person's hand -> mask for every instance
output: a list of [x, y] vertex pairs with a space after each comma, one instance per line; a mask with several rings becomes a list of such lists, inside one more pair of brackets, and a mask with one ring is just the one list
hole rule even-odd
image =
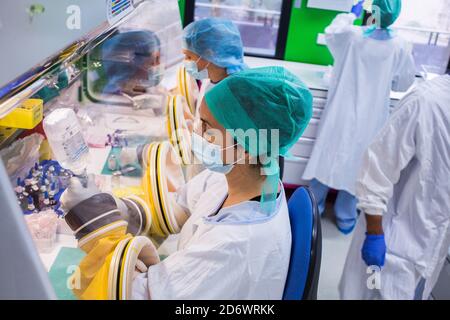
[[362, 12], [363, 8], [364, 0], [360, 0], [359, 2], [352, 7], [351, 12], [352, 13], [358, 18], [359, 18]]
[[60, 198], [61, 208], [65, 213], [69, 212], [71, 209], [83, 201], [101, 192], [97, 187], [95, 183], [94, 176], [92, 174], [88, 176], [87, 188], [83, 187], [82, 183], [79, 178], [75, 177], [71, 178], [69, 187], [64, 191]]
[[362, 252], [362, 257], [365, 262], [368, 266], [374, 266], [383, 267], [385, 262], [386, 248], [385, 239], [384, 234], [378, 235], [366, 234], [366, 238], [363, 245], [361, 252]]
[[144, 93], [142, 94], [136, 95], [132, 97], [133, 103], [136, 109], [160, 109], [163, 103], [163, 100], [165, 97], [161, 95]]

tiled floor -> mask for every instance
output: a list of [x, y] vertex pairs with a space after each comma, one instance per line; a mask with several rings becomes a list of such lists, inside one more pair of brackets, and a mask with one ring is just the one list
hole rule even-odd
[[352, 234], [346, 236], [339, 232], [335, 225], [332, 204], [327, 203], [327, 207], [322, 220], [322, 254], [321, 271], [319, 279], [318, 298], [320, 300], [335, 300], [339, 299], [338, 286], [348, 250], [352, 238]]

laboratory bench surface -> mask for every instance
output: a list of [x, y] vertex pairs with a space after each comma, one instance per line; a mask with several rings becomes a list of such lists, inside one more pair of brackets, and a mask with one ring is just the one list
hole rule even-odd
[[[90, 148], [90, 154], [91, 160], [87, 169], [87, 173], [102, 177], [103, 180], [100, 187], [103, 192], [112, 192], [112, 187], [111, 176], [103, 175], [101, 173], [104, 165], [107, 160], [111, 147], [104, 148]], [[49, 271], [62, 247], [77, 248], [77, 241], [73, 235], [59, 233], [56, 238], [56, 242], [50, 253], [41, 253], [39, 254], [46, 270]], [[158, 250], [161, 255], [167, 255], [176, 248], [176, 237], [170, 236]], [[141, 178], [125, 177], [120, 177], [120, 181], [121, 187], [130, 186], [136, 186], [141, 184]], [[67, 225], [64, 229], [68, 229]]]
[[[329, 209], [322, 220], [323, 226], [323, 256], [319, 286], [318, 299], [339, 299], [337, 288], [338, 283], [343, 267], [347, 251], [351, 240], [351, 236], [343, 236], [337, 230], [332, 219], [332, 214]], [[283, 66], [296, 75], [312, 90], [328, 92], [329, 75], [331, 71], [331, 67], [291, 62], [279, 60], [249, 57], [245, 57], [245, 61], [249, 67]], [[66, 234], [58, 234], [56, 243], [53, 249], [50, 253], [41, 253], [40, 257], [47, 271], [51, 268], [61, 248], [65, 247], [74, 248], [78, 246], [74, 236]], [[87, 172], [100, 175], [111, 149], [107, 148], [91, 149], [91, 160]], [[167, 254], [175, 250], [177, 236], [170, 236], [160, 248], [160, 254]], [[176, 87], [176, 67], [169, 69], [163, 84], [168, 88], [172, 88]], [[140, 185], [140, 178], [135, 178], [121, 177], [120, 181], [123, 186], [130, 185]], [[111, 180], [111, 176], [102, 176], [103, 181], [101, 190], [110, 193], [112, 184]], [[392, 92], [391, 99], [396, 100], [400, 99], [407, 93], [398, 93]]]
[[[282, 66], [297, 76], [312, 90], [328, 91], [329, 87], [329, 82], [332, 70], [332, 66], [326, 66], [310, 64], [265, 58], [253, 57], [245, 57], [244, 61], [250, 68], [274, 66]], [[390, 98], [393, 100], [400, 100], [422, 80], [416, 77], [416, 83], [406, 92], [391, 92]], [[429, 76], [434, 77], [434, 74]]]

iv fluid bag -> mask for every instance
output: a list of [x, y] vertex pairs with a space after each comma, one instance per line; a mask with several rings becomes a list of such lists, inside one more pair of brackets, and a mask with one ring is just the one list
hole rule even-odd
[[63, 168], [70, 170], [76, 174], [82, 174], [85, 170], [88, 164], [89, 158], [89, 149], [84, 139], [78, 119], [74, 111], [68, 108], [61, 108], [53, 111], [44, 119], [43, 126], [46, 135], [51, 148], [56, 159]]

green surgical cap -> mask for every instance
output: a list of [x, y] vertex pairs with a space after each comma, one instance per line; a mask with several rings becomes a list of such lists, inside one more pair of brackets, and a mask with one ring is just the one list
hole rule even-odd
[[387, 28], [390, 26], [396, 21], [400, 14], [402, 5], [401, 0], [374, 0], [372, 5], [372, 9], [374, 12], [374, 6], [378, 7], [380, 11], [380, 28]]
[[[312, 116], [312, 94], [304, 83], [297, 77], [282, 67], [265, 67], [245, 70], [228, 77], [212, 88], [205, 96], [205, 100], [214, 118], [231, 133], [236, 140], [250, 155], [265, 158], [267, 162], [263, 161], [263, 167], [266, 171], [267, 178], [262, 195], [262, 203], [274, 202], [279, 180], [279, 169], [277, 160], [280, 155], [286, 155], [289, 149], [298, 141], [308, 124]], [[274, 132], [279, 136], [271, 136]]]
[[[209, 109], [217, 121], [228, 130], [242, 129], [243, 132], [252, 129], [257, 131], [279, 129], [279, 151], [275, 154], [269, 154], [270, 158], [285, 154], [299, 139], [309, 122], [312, 115], [312, 96], [306, 85], [297, 77], [283, 67], [265, 67], [246, 70], [235, 74], [225, 79], [212, 88], [205, 97]], [[249, 141], [244, 134], [237, 133], [234, 137], [253, 157], [271, 152], [272, 139], [269, 133], [266, 141], [261, 141], [257, 144]]]

